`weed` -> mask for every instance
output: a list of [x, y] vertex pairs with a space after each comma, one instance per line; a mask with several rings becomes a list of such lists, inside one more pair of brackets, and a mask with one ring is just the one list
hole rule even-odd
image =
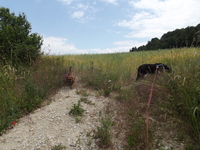
[[135, 116], [132, 118], [131, 116], [130, 120], [131, 119], [129, 127], [129, 131], [127, 137], [127, 145], [128, 143], [127, 148], [130, 149], [145, 149], [145, 124], [144, 119], [143, 119], [139, 116]]
[[105, 148], [111, 146], [112, 144], [110, 132], [110, 128], [113, 124], [113, 120], [112, 122], [111, 117], [106, 114], [105, 113], [103, 117], [101, 113], [100, 112], [99, 118], [101, 125], [100, 127], [97, 127], [97, 130], [95, 134], [95, 138], [100, 140], [98, 141], [97, 145], [98, 143], [99, 147], [103, 147]]
[[121, 102], [126, 102], [132, 100], [134, 96], [134, 94], [131, 89], [125, 89], [120, 91], [118, 97], [117, 95], [116, 99]]
[[86, 97], [90, 95], [84, 90], [82, 92], [82, 96]]
[[76, 92], [79, 96], [79, 94], [85, 97], [89, 96], [89, 94], [85, 91], [87, 90], [80, 90], [76, 89]]
[[80, 98], [80, 101], [90, 105], [96, 105], [90, 101], [86, 98]]
[[107, 97], [110, 95], [111, 91], [110, 89], [104, 89], [104, 96]]
[[77, 145], [80, 145], [81, 143], [81, 139], [79, 137], [76, 142]]
[[78, 104], [74, 104], [69, 113], [70, 116], [72, 114], [75, 118], [76, 123], [80, 122], [81, 121], [81, 117], [83, 114], [85, 110], [79, 106], [82, 104], [80, 104], [81, 100], [80, 101], [79, 99]]
[[76, 93], [77, 95], [82, 94], [82, 91], [77, 89], [76, 87]]
[[71, 114], [75, 116], [82, 116], [82, 114], [83, 114], [85, 110], [79, 106], [82, 104], [80, 104], [80, 100], [79, 99], [78, 104], [74, 104], [69, 113], [70, 116]]
[[75, 122], [78, 123], [81, 121], [81, 117], [75, 116]]
[[88, 137], [90, 137], [93, 132], [94, 131], [89, 131], [91, 132], [87, 132], [86, 135]]
[[67, 148], [64, 146], [60, 143], [61, 144], [56, 145], [51, 148], [51, 150], [63, 150]]
[[190, 144], [184, 149], [187, 150], [198, 150], [199, 148], [199, 146], [191, 144]]
[[30, 112], [36, 108], [37, 107], [38, 107], [41, 102], [43, 97], [45, 97], [42, 92], [42, 90], [41, 90], [35, 86], [35, 85], [30, 82], [26, 82], [28, 83], [25, 83], [24, 92], [25, 93], [22, 99], [21, 98], [22, 102], [22, 105], [20, 107], [24, 109], [25, 111]]

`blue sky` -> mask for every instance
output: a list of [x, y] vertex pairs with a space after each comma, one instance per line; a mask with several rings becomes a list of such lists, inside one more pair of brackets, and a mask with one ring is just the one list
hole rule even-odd
[[0, 0], [0, 6], [8, 8], [17, 15], [22, 12], [26, 14], [27, 20], [31, 23], [32, 29], [32, 33], [38, 33], [43, 36], [44, 42], [43, 41], [42, 51], [51, 54], [81, 54], [127, 52], [133, 47], [144, 45], [153, 38], [156, 37], [160, 38], [165, 33], [180, 28], [184, 28], [188, 26], [195, 26], [200, 23], [200, 0], [16, 0]]

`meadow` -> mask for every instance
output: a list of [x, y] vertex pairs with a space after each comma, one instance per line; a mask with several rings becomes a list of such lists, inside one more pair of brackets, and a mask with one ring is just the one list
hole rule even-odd
[[[121, 132], [125, 130], [126, 134], [124, 141], [124, 145], [125, 149], [144, 149], [148, 146], [150, 150], [161, 147], [156, 143], [157, 139], [162, 140], [162, 134], [157, 134], [157, 130], [162, 128], [162, 132], [176, 132], [176, 140], [181, 142], [185, 140], [185, 146], [187, 150], [199, 149], [200, 141], [200, 48], [181, 48], [175, 49], [150, 51], [126, 53], [100, 54], [67, 55], [55, 56], [44, 55], [34, 62], [29, 66], [15, 65], [5, 65], [1, 64], [0, 75], [0, 130], [1, 134], [5, 133], [12, 123], [21, 117], [44, 105], [44, 101], [48, 103], [48, 98], [52, 95], [60, 88], [65, 85], [64, 76], [70, 66], [72, 66], [74, 72], [82, 84], [89, 88], [96, 90], [99, 94], [109, 97], [111, 93], [116, 93], [116, 100], [119, 106], [116, 110], [119, 116], [125, 119], [124, 124], [125, 128], [117, 129]], [[151, 120], [149, 123], [149, 135], [148, 143], [145, 143], [146, 134], [145, 115], [146, 107], [149, 96], [151, 84], [153, 81], [154, 75], [149, 75], [146, 79], [139, 81], [135, 81], [138, 66], [145, 63], [162, 63], [172, 68], [172, 73], [159, 75], [158, 74], [153, 93], [153, 97], [149, 112]]]

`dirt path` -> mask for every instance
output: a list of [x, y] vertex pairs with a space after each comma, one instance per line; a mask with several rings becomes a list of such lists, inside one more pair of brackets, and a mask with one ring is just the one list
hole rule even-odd
[[80, 122], [76, 124], [75, 118], [68, 114], [74, 104], [77, 104], [81, 97], [81, 94], [76, 94], [76, 89], [62, 88], [52, 97], [52, 103], [49, 104], [20, 119], [17, 123], [12, 129], [8, 130], [6, 134], [0, 136], [0, 150], [29, 150], [34, 149], [48, 150], [52, 148], [53, 146], [61, 144], [66, 147], [67, 150], [82, 150], [97, 149], [96, 145], [93, 138], [87, 136], [93, 134], [92, 130], [96, 130], [96, 129], [99, 124], [99, 112], [101, 111], [111, 102], [109, 98], [106, 98], [102, 96], [96, 96], [97, 94], [93, 91], [88, 91], [88, 89], [85, 91], [90, 95], [86, 98], [94, 104], [81, 103], [81, 107], [85, 110], [84, 114]]

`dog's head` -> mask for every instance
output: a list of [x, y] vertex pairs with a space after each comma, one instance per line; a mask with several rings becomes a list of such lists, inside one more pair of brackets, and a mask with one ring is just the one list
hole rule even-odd
[[160, 63], [156, 63], [157, 66], [159, 71], [163, 72], [167, 71], [165, 72], [171, 72], [171, 67], [170, 69], [167, 65]]
[[74, 82], [74, 77], [72, 76], [70, 76], [67, 78], [68, 82]]
[[171, 68], [163, 64], [164, 68], [164, 71], [171, 72]]

